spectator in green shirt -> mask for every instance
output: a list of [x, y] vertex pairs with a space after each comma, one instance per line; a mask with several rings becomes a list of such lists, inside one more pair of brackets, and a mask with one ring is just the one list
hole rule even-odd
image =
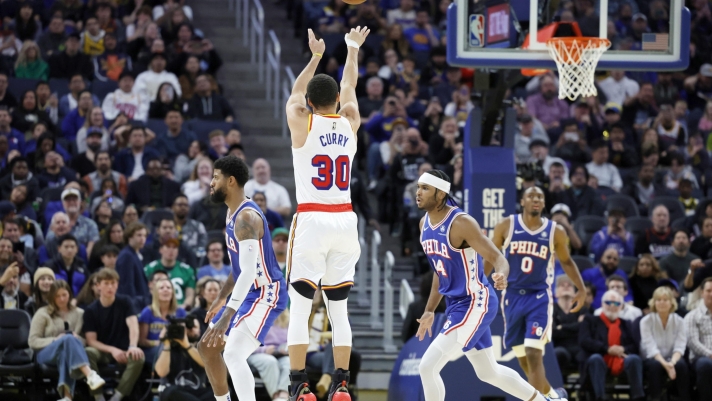
[[15, 64], [15, 76], [19, 78], [40, 79], [38, 80], [47, 81], [49, 74], [49, 66], [40, 56], [40, 51], [38, 45], [32, 41], [28, 40], [25, 41]]
[[187, 309], [194, 303], [194, 299], [196, 283], [195, 272], [191, 266], [177, 260], [180, 242], [174, 238], [170, 238], [162, 241], [159, 251], [161, 258], [152, 262], [145, 266], [144, 271], [147, 278], [150, 278], [156, 270], [163, 270], [167, 272], [170, 280], [173, 284], [175, 290], [177, 303]]

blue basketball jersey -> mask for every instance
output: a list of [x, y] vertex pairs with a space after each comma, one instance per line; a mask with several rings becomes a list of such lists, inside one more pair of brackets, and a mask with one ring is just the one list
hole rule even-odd
[[546, 218], [542, 218], [543, 225], [533, 232], [524, 225], [521, 215], [511, 215], [509, 232], [503, 247], [505, 256], [509, 262], [510, 268], [508, 279], [508, 289], [542, 290], [550, 288], [554, 277], [554, 236], [556, 223]]
[[484, 264], [482, 258], [470, 247], [463, 249], [457, 249], [449, 241], [450, 228], [455, 218], [466, 213], [458, 207], [452, 207], [442, 221], [435, 226], [431, 225], [428, 214], [426, 214], [420, 240], [424, 251], [433, 269], [439, 276], [439, 292], [447, 297], [456, 298], [467, 297], [477, 293], [489, 285], [488, 281], [484, 273]]
[[250, 291], [258, 290], [263, 286], [282, 280], [283, 276], [281, 270], [274, 254], [271, 242], [270, 231], [268, 227], [267, 221], [260, 208], [252, 200], [248, 199], [242, 202], [235, 213], [228, 212], [226, 224], [226, 243], [228, 251], [228, 255], [231, 263], [233, 277], [236, 281], [241, 272], [239, 263], [238, 246], [238, 242], [234, 232], [235, 228], [235, 224], [238, 214], [245, 209], [251, 209], [258, 213], [262, 219], [264, 232], [263, 238], [259, 241], [260, 253], [257, 260], [256, 271], [256, 278]]

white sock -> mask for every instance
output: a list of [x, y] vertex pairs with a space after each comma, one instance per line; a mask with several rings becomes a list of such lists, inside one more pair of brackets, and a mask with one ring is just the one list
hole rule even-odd
[[551, 388], [549, 394], [545, 395], [551, 399], [560, 399], [560, 397], [558, 393], [553, 389], [555, 388]]
[[225, 346], [225, 350], [223, 356], [232, 379], [235, 391], [239, 401], [256, 401], [254, 377], [246, 359], [260, 346], [260, 343], [250, 332], [245, 323], [241, 323], [237, 327], [232, 329]]
[[221, 396], [215, 395], [215, 397], [216, 401], [230, 401], [230, 393], [228, 393], [226, 394]]

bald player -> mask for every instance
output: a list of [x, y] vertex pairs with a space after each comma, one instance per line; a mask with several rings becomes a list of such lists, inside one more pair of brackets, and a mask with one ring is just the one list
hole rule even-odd
[[[504, 347], [513, 350], [531, 385], [539, 391], [553, 399], [568, 397], [566, 391], [561, 388], [554, 390], [548, 382], [543, 362], [544, 345], [551, 340], [553, 320], [553, 297], [551, 288], [554, 278], [555, 255], [558, 258], [566, 274], [571, 279], [578, 290], [575, 296], [573, 312], [579, 311], [584, 304], [586, 293], [582, 278], [576, 265], [570, 256], [566, 231], [551, 220], [541, 217], [546, 203], [543, 191], [537, 187], [530, 187], [525, 191], [521, 200], [522, 214], [512, 215], [497, 224], [494, 231], [493, 241], [496, 247], [502, 250], [510, 265], [507, 290], [503, 291], [501, 305], [505, 323]], [[494, 267], [485, 260], [485, 270], [488, 275]]]

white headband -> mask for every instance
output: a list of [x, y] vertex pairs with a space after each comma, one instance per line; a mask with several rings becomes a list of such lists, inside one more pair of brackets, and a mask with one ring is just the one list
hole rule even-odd
[[418, 183], [426, 184], [438, 189], [449, 195], [451, 184], [445, 180], [444, 180], [433, 175], [428, 173], [424, 173], [419, 177]]

